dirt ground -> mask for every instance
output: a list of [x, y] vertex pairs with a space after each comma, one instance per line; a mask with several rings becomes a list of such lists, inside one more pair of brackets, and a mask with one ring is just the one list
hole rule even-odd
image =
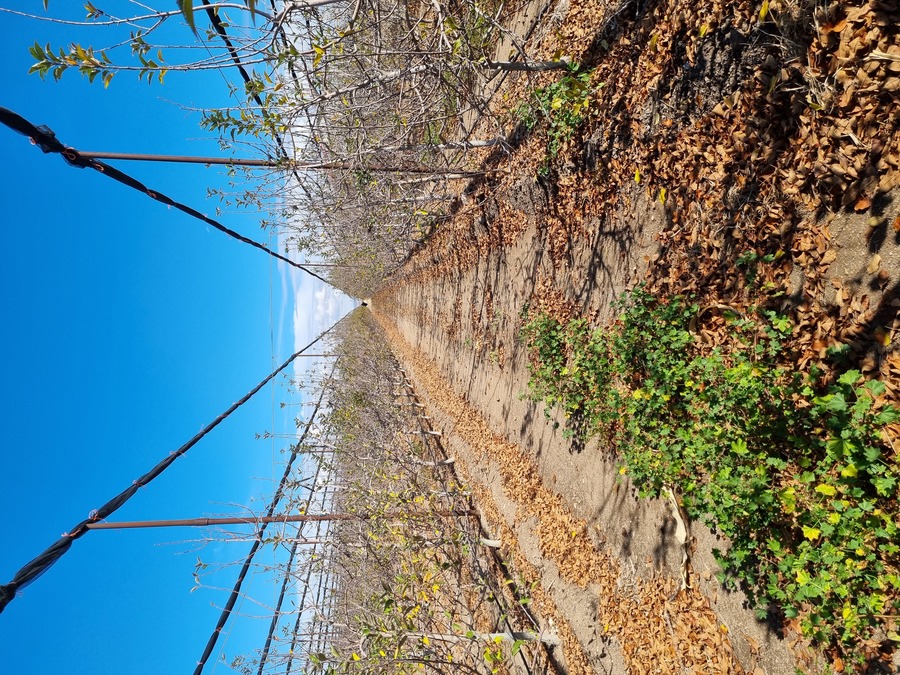
[[[707, 301], [739, 306], [755, 302], [734, 260], [744, 251], [789, 253], [761, 273], [773, 293], [765, 300], [792, 314], [798, 367], [810, 363], [836, 342], [852, 343], [862, 371], [881, 375], [895, 401], [900, 393], [900, 218], [898, 105], [893, 60], [882, 72], [870, 67], [865, 52], [855, 54], [870, 84], [879, 74], [886, 85], [828, 90], [779, 87], [811, 75], [784, 67], [784, 45], [765, 38], [772, 30], [748, 3], [687, 10], [673, 3], [608, 5], [575, 1], [557, 6], [546, 15], [533, 48], [546, 56], [564, 45], [603, 80], [602, 101], [547, 170], [541, 170], [547, 140], [538, 134], [520, 136], [511, 157], [489, 160], [504, 173], [467, 189], [455, 215], [373, 299], [373, 311], [387, 330], [481, 506], [525, 576], [538, 580], [543, 612], [564, 639], [563, 658], [570, 672], [639, 673], [763, 673], [824, 672], [823, 656], [810, 652], [789, 625], [777, 630], [757, 620], [740, 593], [725, 592], [717, 583], [712, 548], [728, 545], [699, 524], [684, 522], [668, 501], [638, 500], [604, 446], [577, 444], [562, 436], [564, 422], [525, 398], [528, 378], [527, 356], [518, 337], [526, 311], [540, 308], [560, 317], [585, 316], [599, 326], [611, 319], [611, 301], [641, 281], [661, 295], [690, 292]], [[898, 28], [878, 21], [880, 4], [846, 3], [811, 48], [838, 55], [865, 11], [874, 12], [879, 53], [894, 53]], [[796, 103], [800, 95], [834, 99], [827, 115]], [[509, 101], [542, 81], [524, 77], [509, 84]], [[812, 51], [809, 60], [826, 71], [837, 67]], [[679, 590], [685, 569], [690, 588]]]
[[[430, 269], [428, 281], [406, 282], [390, 295], [376, 297], [373, 309], [394, 334], [394, 344], [410, 368], [460, 464], [466, 465], [471, 481], [490, 491], [478, 503], [493, 503], [525, 559], [534, 567], [593, 667], [583, 672], [669, 672], [675, 663], [698, 668], [697, 672], [750, 672], [758, 666], [768, 673], [790, 672], [791, 660], [784, 645], [742, 606], [742, 598], [718, 589], [710, 549], [717, 543], [707, 530], [693, 526], [695, 585], [707, 592], [672, 599], [680, 573], [683, 546], [675, 539], [676, 520], [668, 503], [637, 500], [607, 454], [595, 444], [576, 449], [562, 434], [561, 420], [544, 416], [543, 406], [523, 398], [528, 378], [527, 357], [517, 338], [520, 310], [535, 297], [576, 304], [582, 312], [599, 316], [619, 293], [642, 277], [658, 246], [654, 237], [662, 223], [661, 209], [639, 196], [638, 219], [616, 223], [579, 247], [570, 268], [582, 277], [575, 282], [561, 278], [546, 252], [547, 243], [536, 223], [531, 223], [511, 245], [479, 255], [466, 269], [433, 256], [431, 265], [447, 267], [439, 277]], [[524, 206], [515, 219], [540, 210], [537, 184], [513, 186], [517, 198], [500, 198], [499, 202]], [[590, 551], [573, 556], [572, 530], [590, 542]], [[720, 667], [708, 668], [708, 658], [725, 658]], [[503, 470], [518, 464], [518, 472], [503, 480]], [[571, 520], [570, 528], [540, 521]], [[655, 617], [644, 614], [643, 607], [659, 608]], [[466, 433], [460, 426], [478, 423], [478, 429]], [[632, 241], [626, 245], [618, 234], [628, 231]], [[647, 639], [661, 631], [666, 640]]]

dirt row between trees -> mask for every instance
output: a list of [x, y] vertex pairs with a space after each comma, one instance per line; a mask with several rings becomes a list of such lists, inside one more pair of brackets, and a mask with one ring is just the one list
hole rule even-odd
[[[783, 2], [713, 4], [701, 7], [672, 2], [606, 4], [588, 0], [557, 4], [531, 49], [538, 59], [565, 53], [591, 71], [589, 78], [543, 74], [513, 82], [503, 100], [512, 124], [523, 118], [520, 102], [534, 106], [534, 91], [544, 92], [548, 105], [533, 134], [518, 126], [512, 156], [487, 160], [502, 172], [469, 187], [450, 218], [374, 298], [374, 309], [434, 406], [434, 415], [502, 528], [503, 522], [554, 604], [551, 612], [568, 622], [583, 651], [583, 660], [566, 653], [571, 669], [588, 664], [597, 672], [790, 672], [846, 669], [838, 653], [814, 654], [798, 636], [798, 622], [784, 617], [777, 628], [758, 621], [742, 595], [720, 588], [712, 549], [727, 546], [697, 522], [685, 538], [679, 515], [667, 501], [638, 501], [607, 448], [564, 437], [567, 420], [527, 400], [528, 358], [519, 334], [526, 318], [542, 311], [561, 320], [585, 316], [593, 326], [611, 322], [613, 301], [642, 280], [658, 299], [688, 294], [705, 310], [695, 328], [698, 343], [709, 349], [732, 339], [723, 307], [739, 314], [760, 308], [788, 317], [791, 327], [787, 358], [798, 373], [818, 366], [826, 383], [849, 367], [884, 384], [883, 403], [900, 401], [900, 192], [899, 15], [896, 5], [874, 1], [835, 3], [815, 14]], [[872, 672], [888, 672], [889, 652], [875, 639], [865, 647]], [[679, 593], [685, 542], [690, 549], [690, 590]], [[850, 365], [835, 366], [829, 355], [842, 349]], [[896, 424], [883, 432], [889, 441], [899, 436]]]
[[633, 572], [623, 574], [619, 564], [600, 543], [599, 529], [577, 516], [559, 495], [545, 485], [534, 462], [520, 447], [497, 436], [474, 409], [448, 388], [434, 364], [411, 347], [385, 322], [402, 359], [410, 366], [418, 393], [427, 401], [436, 426], [444, 430], [446, 446], [452, 451], [457, 467], [504, 544], [505, 553], [510, 554], [526, 584], [538, 583], [534, 592], [539, 612], [549, 621], [546, 630], [558, 631], [563, 644], [563, 659], [569, 673], [622, 672], [627, 667], [633, 672], [699, 672], [722, 673], [743, 672], [733, 655], [725, 625], [720, 623], [701, 594], [695, 590], [680, 592], [674, 579], [658, 576], [640, 581]]
[[[593, 443], [575, 453], [557, 420], [544, 418], [543, 407], [521, 398], [527, 386], [527, 356], [517, 337], [520, 310], [530, 302], [569, 304], [555, 288], [559, 282], [544, 240], [546, 233], [533, 222], [514, 243], [476, 255], [465, 265], [449, 251], [446, 259], [432, 258], [428, 278], [408, 279], [375, 298], [374, 307], [402, 360], [410, 364], [449, 447], [461, 458], [471, 485], [484, 487], [479, 504], [496, 504], [498, 527], [509, 528], [511, 538], [555, 603], [552, 615], [560, 625], [569, 624], [585, 655], [574, 659], [571, 642], [565, 658], [571, 672], [693, 672], [726, 673], [739, 672], [788, 672], [791, 659], [784, 644], [741, 605], [743, 597], [721, 591], [714, 577], [717, 567], [709, 552], [716, 539], [702, 528], [694, 528], [693, 589], [680, 592], [682, 545], [676, 538], [677, 521], [668, 503], [637, 500], [605, 451]], [[572, 269], [603, 269], [616, 283], [595, 294], [588, 283], [585, 310], [595, 314], [643, 272], [642, 257], [654, 251], [653, 226], [659, 223], [659, 209], [637, 196], [641, 226], [623, 221], [581, 248]], [[503, 221], [522, 222], [528, 212], [540, 211], [541, 191], [535, 182], [520, 181], [498, 202], [520, 204], [525, 210], [510, 209]], [[626, 256], [610, 233], [632, 231], [634, 243]]]
[[607, 317], [613, 298], [646, 276], [650, 262], [659, 254], [657, 238], [665, 217], [662, 206], [635, 189], [627, 213], [573, 247], [567, 264], [560, 267], [550, 254], [553, 233], [539, 221], [548, 201], [538, 180], [523, 177], [498, 188], [485, 207], [492, 217], [490, 229], [476, 216], [465, 230], [449, 235], [374, 299], [373, 307], [401, 360], [406, 364], [468, 482], [503, 537], [527, 583], [538, 579], [547, 599], [539, 609], [562, 629], [569, 672], [739, 672], [791, 673], [795, 661], [815, 669], [815, 657], [792, 632], [786, 641], [753, 615], [742, 594], [723, 590], [714, 576], [720, 570], [710, 551], [724, 544], [700, 524], [690, 524], [691, 590], [678, 593], [683, 545], [677, 536], [678, 520], [668, 502], [637, 500], [606, 450], [593, 442], [582, 447], [563, 435], [564, 418], [545, 416], [543, 406], [527, 400], [528, 356], [519, 336], [524, 310], [536, 305], [555, 313]]

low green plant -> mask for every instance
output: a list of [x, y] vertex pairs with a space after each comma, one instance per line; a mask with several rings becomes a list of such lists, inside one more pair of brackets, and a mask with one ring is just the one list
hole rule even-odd
[[558, 81], [547, 86], [533, 90], [530, 95], [516, 110], [516, 117], [530, 132], [546, 119], [548, 127], [547, 153], [551, 157], [556, 157], [563, 143], [573, 136], [576, 129], [582, 122], [590, 104], [590, 99], [595, 87], [591, 82], [592, 70], [581, 70], [577, 64], [573, 64], [567, 73]]
[[571, 434], [600, 434], [616, 448], [622, 467], [643, 496], [659, 496], [665, 487], [678, 492], [687, 514], [729, 537], [729, 548], [716, 552], [728, 581], [742, 584], [761, 616], [798, 617], [804, 634], [820, 643], [839, 647], [846, 656], [863, 658], [862, 644], [900, 608], [900, 569], [897, 492], [900, 468], [882, 435], [882, 428], [898, 419], [898, 410], [884, 403], [885, 385], [850, 369], [831, 383], [821, 383], [818, 370], [802, 375], [781, 365], [791, 322], [771, 311], [729, 312], [730, 341], [724, 348], [701, 348], [691, 328], [700, 308], [683, 296], [660, 302], [639, 288], [622, 300], [620, 319], [609, 329], [591, 329], [582, 318], [563, 323], [543, 314], [532, 317], [522, 331], [531, 353], [530, 396], [564, 412]]

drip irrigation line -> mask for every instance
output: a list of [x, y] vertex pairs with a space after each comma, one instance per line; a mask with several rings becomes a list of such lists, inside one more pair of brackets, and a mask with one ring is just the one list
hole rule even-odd
[[[309, 593], [313, 570], [311, 561], [306, 572], [306, 578], [303, 583], [303, 589], [299, 604], [299, 610], [294, 624], [294, 628], [291, 634], [291, 644], [288, 651], [288, 658], [285, 671], [287, 673], [291, 673], [291, 668], [295, 653], [297, 649], [298, 637], [304, 611], [306, 607], [306, 598]], [[311, 554], [314, 554], [316, 550], [314, 546], [311, 550]], [[320, 524], [317, 528], [317, 536], [319, 532]], [[270, 629], [270, 636], [272, 632]]]
[[161, 474], [177, 459], [183, 455], [287, 367], [302, 353], [314, 345], [331, 330], [333, 326], [318, 335], [313, 341], [291, 356], [280, 366], [260, 382], [239, 400], [200, 430], [195, 436], [155, 465], [151, 470], [132, 482], [130, 486], [108, 501], [104, 505], [90, 513], [89, 517], [76, 525], [42, 553], [20, 569], [10, 582], [0, 587], [0, 613], [16, 596], [17, 591], [25, 587], [43, 574], [69, 550], [75, 540], [85, 535], [89, 530], [89, 525], [104, 519], [119, 509], [142, 487], [147, 485]]
[[[208, 640], [201, 657], [194, 671], [194, 675], [200, 675], [211, 654], [240, 594], [240, 590], [254, 558], [262, 543], [265, 524], [263, 524], [241, 568], [228, 600], [223, 608], [217, 623]], [[300, 454], [299, 450], [312, 427], [313, 423], [325, 396], [325, 388], [323, 387], [315, 407], [310, 416], [297, 442], [293, 447], [280, 482], [267, 509], [266, 517], [272, 517], [284, 493], [285, 486], [290, 475], [293, 463]], [[332, 368], [332, 374], [337, 365], [337, 360]]]
[[[298, 636], [302, 619], [306, 605], [306, 600], [310, 590], [310, 583], [313, 572], [312, 559], [307, 568], [306, 573], [306, 577], [303, 583], [303, 591], [298, 605], [299, 609], [291, 637], [291, 645], [288, 651], [288, 658], [285, 670], [286, 673], [291, 673], [291, 667], [297, 648]], [[318, 462], [314, 476], [313, 485], [315, 485], [321, 471], [322, 463]], [[316, 529], [316, 538], [321, 532], [322, 524], [317, 522]], [[325, 505], [325, 497], [327, 491], [323, 491], [321, 507], [324, 511]], [[308, 504], [311, 504], [314, 493], [311, 488]], [[315, 553], [316, 548], [314, 545], [310, 551], [311, 555]], [[270, 628], [270, 635], [267, 639], [267, 644], [274, 631]], [[266, 660], [267, 656], [264, 652], [262, 662]]]
[[[281, 613], [281, 609], [286, 592], [292, 567], [295, 559], [299, 543], [294, 542], [291, 548], [281, 589], [260, 659], [258, 675], [262, 675], [263, 669], [267, 661], [273, 638]], [[297, 616], [287, 667], [285, 673], [291, 673], [290, 665], [293, 658], [293, 652], [309, 589], [309, 584], [312, 573], [312, 565], [310, 564], [307, 570], [307, 577], [304, 583]], [[310, 512], [315, 494], [315, 486], [319, 478], [322, 468], [322, 462], [318, 462], [312, 478], [313, 487], [309, 491], [305, 505], [305, 511]], [[323, 522], [319, 520], [316, 524], [315, 539], [319, 538]], [[332, 382], [337, 363], [334, 364], [327, 380]], [[313, 544], [310, 553], [314, 554], [318, 544]], [[325, 501], [323, 496], [321, 508], [325, 510]], [[298, 533], [302, 531], [302, 524], [298, 529]]]
[[[510, 620], [511, 608], [502, 601], [503, 593], [494, 593], [494, 600], [497, 605], [508, 631], [512, 633], [516, 632]], [[447, 452], [439, 436], [428, 434], [423, 437], [423, 444], [427, 449], [432, 442], [435, 447], [433, 451], [435, 455], [448, 459]], [[518, 601], [519, 591], [515, 584], [510, 590], [516, 600], [516, 606], [525, 616], [536, 630], [540, 632], [539, 623], [527, 606]], [[495, 564], [504, 574], [506, 578], [512, 578], [508, 565], [499, 551], [493, 548], [489, 548], [489, 555]], [[526, 671], [530, 674], [535, 672], [534, 664], [529, 662], [524, 650], [518, 652], [518, 657], [522, 662]], [[415, 389], [406, 377], [405, 370], [396, 367], [406, 381], [406, 386], [410, 389], [413, 400], [418, 402], [419, 399]], [[475, 517], [475, 526], [483, 538], [488, 536], [480, 517]], [[417, 424], [423, 431], [431, 429], [431, 424], [417, 414]], [[479, 564], [477, 554], [473, 558], [473, 563], [482, 577], [486, 579], [488, 572]], [[467, 537], [472, 545], [472, 551], [476, 550], [475, 542], [462, 521], [460, 529]], [[456, 468], [449, 464], [438, 464], [435, 469], [439, 466], [452, 476], [456, 476]], [[465, 501], [470, 508], [472, 504], [471, 497], [466, 497]], [[441, 478], [442, 484], [447, 488], [446, 479]], [[550, 654], [544, 645], [544, 649], [550, 659]], [[477, 516], [477, 511], [469, 511]]]
[[198, 219], [233, 238], [260, 250], [277, 259], [303, 271], [326, 284], [331, 285], [327, 280], [304, 266], [269, 248], [230, 229], [213, 219], [188, 206], [175, 201], [169, 197], [147, 187], [142, 183], [129, 175], [103, 162], [81, 155], [78, 150], [64, 145], [57, 139], [54, 132], [47, 126], [36, 126], [21, 116], [0, 106], [0, 123], [27, 137], [45, 153], [53, 153], [60, 154], [68, 164], [77, 168], [91, 168], [168, 206], [173, 207], [194, 218]]
[[[242, 63], [237, 49], [232, 42], [216, 9], [210, 6], [209, 0], [201, 0], [207, 15], [215, 31], [225, 45], [248, 90], [252, 90], [252, 79]], [[280, 134], [273, 130], [272, 134], [277, 147], [279, 156], [285, 160], [290, 159]], [[268, 110], [259, 94], [254, 92], [253, 99], [262, 111], [263, 117], [268, 120], [269, 116]], [[291, 172], [301, 186], [303, 186], [303, 182], [296, 168], [292, 168]], [[273, 10], [275, 5], [273, 1]]]
[[294, 559], [300, 543], [296, 539], [292, 544], [289, 553], [288, 563], [285, 569], [285, 573], [282, 581], [280, 593], [277, 599], [264, 646], [260, 659], [257, 675], [262, 675], [266, 663], [273, 638], [274, 631], [276, 630], [278, 622], [281, 616], [281, 610], [288, 586], [291, 569], [293, 565]]
[[[291, 572], [299, 545], [296, 539], [291, 546], [283, 580], [282, 581], [280, 593], [277, 600], [265, 643], [260, 659], [257, 675], [262, 675], [268, 656], [273, 638], [278, 622], [281, 617], [281, 610], [288, 586]], [[311, 489], [305, 501], [304, 509], [307, 513], [311, 508], [315, 489]], [[297, 617], [302, 616], [302, 610], [307, 588], [305, 586], [300, 603], [301, 610]], [[317, 480], [321, 469], [321, 463], [319, 463], [316, 470], [315, 476]], [[321, 521], [317, 525], [316, 540], [318, 538]], [[313, 544], [311, 551], [315, 551], [317, 544]], [[285, 672], [290, 673], [290, 667]], [[302, 524], [299, 529], [302, 533]]]
[[[283, 138], [276, 130], [272, 129], [271, 133], [277, 148], [277, 154], [282, 161], [274, 164], [285, 163], [296, 180], [305, 193], [310, 196], [303, 180], [298, 172], [299, 168], [313, 168], [381, 171], [395, 173], [438, 174], [465, 178], [481, 176], [484, 172], [461, 172], [450, 169], [441, 169], [390, 167], [377, 165], [357, 167], [348, 162], [330, 162], [320, 163], [298, 162], [291, 159]], [[217, 9], [211, 6], [209, 0], [201, 0], [207, 15], [217, 35], [223, 42], [248, 91], [254, 90], [253, 79], [241, 60], [239, 51], [228, 34], [226, 26], [219, 17]], [[268, 109], [259, 93], [253, 93], [252, 98], [262, 112], [262, 117], [267, 121], [272, 119]], [[276, 24], [273, 30], [276, 39], [279, 34], [286, 39], [281, 24]], [[295, 81], [298, 80], [289, 61], [288, 66]], [[267, 161], [266, 166], [273, 164]]]

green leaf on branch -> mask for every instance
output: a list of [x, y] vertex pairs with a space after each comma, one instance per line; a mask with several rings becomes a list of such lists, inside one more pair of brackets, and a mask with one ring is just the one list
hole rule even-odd
[[192, 0], [176, 0], [178, 7], [182, 13], [188, 25], [194, 33], [197, 36], [197, 32], [194, 15], [194, 10]]

